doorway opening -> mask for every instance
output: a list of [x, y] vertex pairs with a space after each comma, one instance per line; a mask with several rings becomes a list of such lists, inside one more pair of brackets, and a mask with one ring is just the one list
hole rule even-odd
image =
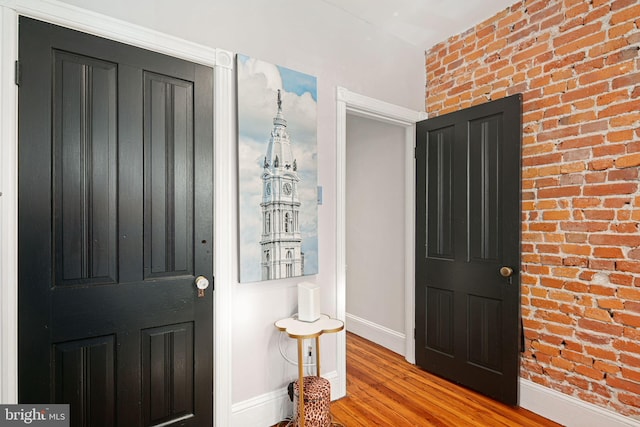
[[[404, 159], [403, 181], [405, 186], [397, 191], [404, 192], [404, 204], [405, 208], [403, 226], [404, 256], [404, 331], [410, 331], [404, 334], [404, 357], [411, 363], [415, 362], [413, 330], [414, 326], [414, 280], [413, 273], [415, 264], [414, 249], [415, 174], [414, 169], [415, 123], [420, 120], [426, 118], [426, 114], [360, 95], [339, 87], [337, 91], [337, 235], [336, 262], [336, 304], [337, 318], [347, 322], [346, 302], [347, 298], [347, 151], [347, 116], [376, 121], [404, 129], [403, 138], [397, 142], [403, 145]], [[346, 334], [339, 334], [337, 348], [338, 386], [334, 397], [342, 397], [346, 395]]]
[[404, 356], [406, 333], [404, 321], [405, 314], [405, 217], [407, 209], [404, 190], [405, 184], [404, 131], [403, 127], [347, 113], [346, 169], [346, 260], [347, 264], [346, 309], [347, 330]]

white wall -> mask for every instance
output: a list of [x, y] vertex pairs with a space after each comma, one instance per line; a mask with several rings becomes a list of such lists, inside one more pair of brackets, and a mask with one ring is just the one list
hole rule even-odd
[[[305, 278], [321, 285], [322, 312], [335, 314], [336, 182], [335, 142], [336, 128], [335, 94], [337, 85], [374, 98], [417, 110], [424, 109], [424, 51], [381, 33], [366, 22], [361, 21], [321, 1], [273, 0], [186, 0], [179, 2], [172, 0], [64, 0], [67, 3], [204, 45], [246, 54], [318, 77], [318, 183], [324, 187], [324, 203], [319, 208], [319, 275]], [[296, 311], [295, 286], [299, 280], [293, 279], [252, 284], [238, 284], [236, 275], [231, 283], [216, 283], [216, 287], [233, 286], [233, 373], [233, 403], [241, 403], [279, 390], [296, 376], [295, 368], [284, 362], [277, 349], [278, 335], [272, 322]], [[329, 373], [336, 369], [335, 350], [335, 337], [327, 336], [322, 338], [323, 372]], [[217, 209], [230, 209], [236, 212], [236, 206], [218, 206]], [[234, 176], [232, 188], [227, 189], [235, 194], [237, 184]], [[237, 255], [237, 244], [227, 249]], [[237, 228], [237, 222], [228, 227]]]
[[347, 278], [346, 291], [347, 329], [404, 355], [404, 340], [398, 340], [398, 348], [394, 347], [394, 336], [404, 335], [405, 309], [404, 305], [405, 249], [405, 129], [401, 127], [348, 114], [347, 122], [346, 155], [347, 159], [346, 176], [346, 246]]

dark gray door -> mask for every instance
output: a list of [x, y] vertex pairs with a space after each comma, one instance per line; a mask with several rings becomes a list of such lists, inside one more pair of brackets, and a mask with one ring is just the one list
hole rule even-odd
[[518, 389], [520, 334], [520, 230], [521, 214], [520, 191], [521, 149], [521, 95], [516, 95], [417, 123], [416, 158], [417, 176], [416, 245], [416, 363], [427, 370], [512, 405], [518, 403]]
[[212, 281], [212, 168], [213, 162], [212, 69], [26, 18], [19, 19], [19, 54], [22, 77], [19, 92], [19, 401], [25, 403], [70, 403], [72, 426], [212, 425], [213, 287], [200, 298], [193, 282], [200, 274]]

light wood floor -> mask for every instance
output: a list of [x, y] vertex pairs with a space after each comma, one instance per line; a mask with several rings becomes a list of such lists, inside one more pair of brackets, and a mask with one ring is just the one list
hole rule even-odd
[[474, 426], [557, 426], [559, 425], [529, 411], [504, 405], [474, 392], [455, 385], [428, 373], [405, 361], [403, 357], [351, 333], [347, 333], [347, 397], [332, 403], [331, 410], [335, 421], [347, 427], [370, 426], [400, 427], [409, 426], [445, 426], [449, 427]]

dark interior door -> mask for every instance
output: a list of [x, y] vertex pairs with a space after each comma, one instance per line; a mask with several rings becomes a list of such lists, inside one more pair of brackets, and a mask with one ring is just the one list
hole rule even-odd
[[516, 95], [417, 123], [416, 154], [417, 181], [416, 236], [416, 363], [427, 370], [512, 405], [518, 402], [520, 323], [520, 245], [521, 95]]
[[70, 403], [72, 426], [212, 425], [213, 287], [200, 298], [193, 282], [200, 274], [212, 281], [212, 173], [213, 166], [212, 69], [23, 17], [19, 23], [19, 54], [22, 77], [19, 90], [19, 395], [20, 403]]

